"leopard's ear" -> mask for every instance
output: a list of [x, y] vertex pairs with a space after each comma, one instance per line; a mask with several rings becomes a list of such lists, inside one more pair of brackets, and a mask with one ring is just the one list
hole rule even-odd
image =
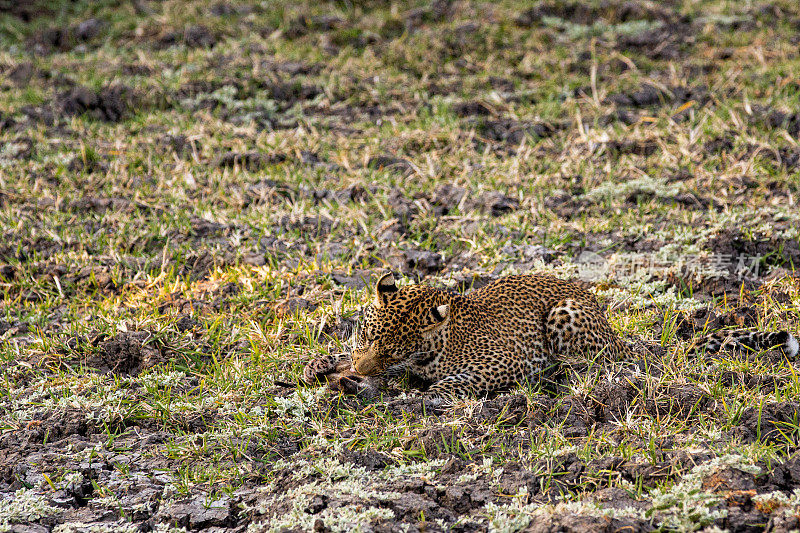
[[375, 306], [380, 307], [387, 304], [398, 290], [392, 273], [387, 273], [382, 276], [375, 285]]
[[429, 312], [427, 323], [423, 327], [423, 332], [427, 332], [436, 330], [447, 322], [450, 315], [450, 307], [446, 304], [432, 307]]

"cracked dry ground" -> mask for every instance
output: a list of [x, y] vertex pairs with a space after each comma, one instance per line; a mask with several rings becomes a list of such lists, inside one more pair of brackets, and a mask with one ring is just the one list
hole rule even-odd
[[[659, 2], [610, 0], [510, 2], [446, 1], [382, 2], [28, 0], [0, 3], [0, 528], [4, 531], [562, 531], [788, 531], [800, 528], [800, 412], [798, 365], [777, 352], [698, 355], [688, 350], [698, 335], [730, 327], [796, 331], [800, 306], [798, 184], [800, 176], [800, 9], [794, 0]], [[541, 384], [431, 411], [406, 381], [355, 388], [346, 379], [311, 388], [300, 384], [303, 366], [314, 357], [344, 350], [377, 275], [388, 268], [410, 281], [467, 291], [505, 274], [535, 270], [581, 280], [605, 305], [614, 327], [637, 342], [638, 359], [602, 368], [588, 361], [566, 361], [548, 371]], [[600, 268], [587, 272], [584, 256]]]

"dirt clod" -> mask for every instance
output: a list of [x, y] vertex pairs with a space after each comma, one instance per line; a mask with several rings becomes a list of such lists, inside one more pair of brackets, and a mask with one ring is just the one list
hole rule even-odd
[[86, 361], [87, 366], [105, 372], [123, 375], [135, 375], [165, 360], [155, 344], [155, 340], [150, 332], [143, 331], [120, 333], [112, 338], [101, 343], [99, 353]]
[[67, 115], [75, 116], [86, 114], [97, 119], [112, 122], [117, 122], [123, 119], [134, 105], [135, 99], [134, 92], [126, 86], [117, 84], [109, 86], [98, 91], [93, 90], [83, 86], [78, 86], [67, 92], [60, 95], [57, 101], [60, 108]]

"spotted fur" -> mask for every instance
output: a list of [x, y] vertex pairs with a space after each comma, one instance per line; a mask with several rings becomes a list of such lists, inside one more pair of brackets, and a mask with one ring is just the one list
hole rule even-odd
[[[578, 285], [549, 275], [531, 274], [505, 277], [467, 295], [461, 295], [423, 285], [397, 287], [390, 273], [380, 279], [374, 289], [374, 304], [366, 308], [360, 329], [356, 334], [352, 357], [353, 370], [364, 376], [386, 375], [391, 376], [410, 375], [432, 384], [428, 391], [431, 398], [478, 396], [537, 380], [542, 370], [556, 359], [585, 357], [615, 360], [632, 356], [631, 348], [614, 332], [594, 296]], [[790, 356], [797, 355], [797, 340], [788, 332], [726, 334], [707, 337], [704, 342], [707, 349], [716, 350], [729, 346], [745, 346], [756, 350], [781, 345]], [[306, 373], [318, 375], [332, 370], [337, 364], [334, 359], [326, 358], [310, 365]]]
[[693, 352], [717, 352], [722, 350], [741, 351], [759, 351], [774, 348], [780, 348], [791, 360], [797, 357], [799, 347], [797, 339], [790, 333], [786, 331], [769, 332], [738, 330], [722, 330], [710, 334], [699, 339], [693, 348]]
[[553, 360], [552, 353], [560, 356], [599, 355], [615, 359], [629, 355], [629, 347], [614, 332], [593, 295], [577, 285], [548, 275], [531, 274], [505, 277], [467, 295], [460, 295], [423, 285], [415, 285], [397, 288], [391, 275], [382, 277], [375, 289], [375, 303], [366, 309], [352, 356], [355, 371], [365, 375], [383, 374], [395, 375], [407, 373], [432, 383], [429, 392], [434, 396], [478, 396], [537, 379], [540, 372]]

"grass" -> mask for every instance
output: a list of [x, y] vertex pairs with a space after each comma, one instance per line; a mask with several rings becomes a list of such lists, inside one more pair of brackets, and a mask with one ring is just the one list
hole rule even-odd
[[[0, 529], [31, 521], [68, 531], [78, 522], [113, 529], [150, 520], [155, 528], [239, 527], [260, 530], [374, 527], [514, 531], [535, 523], [562, 530], [570, 516], [591, 529], [606, 524], [675, 530], [726, 528], [797, 514], [796, 487], [771, 477], [775, 467], [794, 460], [799, 436], [797, 365], [775, 353], [692, 356], [690, 319], [700, 333], [728, 327], [797, 330], [800, 295], [798, 281], [798, 64], [794, 21], [800, 14], [789, 0], [748, 6], [717, 0], [678, 3], [673, 10], [643, 3], [626, 16], [620, 3], [563, 3], [531, 4], [541, 16], [526, 19], [516, 3], [454, 2], [448, 10], [436, 4], [166, 2], [63, 2], [27, 20], [21, 11], [0, 14], [0, 440]], [[303, 366], [315, 357], [347, 350], [347, 326], [371, 298], [367, 285], [383, 269], [402, 272], [403, 280], [466, 288], [499, 275], [536, 270], [570, 278], [580, 276], [579, 258], [587, 250], [601, 255], [607, 268], [591, 283], [617, 331], [645, 340], [653, 354], [638, 368], [583, 362], [570, 369], [560, 385], [532, 384], [495, 399], [465, 400], [441, 412], [422, 411], [418, 392], [399, 382], [375, 400], [300, 385]], [[713, 263], [722, 257], [753, 267], [744, 278]], [[403, 159], [406, 170], [369, 163], [376, 155]], [[722, 487], [710, 483], [734, 469], [742, 479]], [[84, 40], [78, 26], [97, 18], [97, 33]], [[642, 259], [659, 268], [633, 274], [629, 265]], [[440, 255], [414, 265], [409, 250]], [[94, 103], [75, 98], [79, 86], [96, 96]], [[111, 87], [127, 88], [116, 101]]]

